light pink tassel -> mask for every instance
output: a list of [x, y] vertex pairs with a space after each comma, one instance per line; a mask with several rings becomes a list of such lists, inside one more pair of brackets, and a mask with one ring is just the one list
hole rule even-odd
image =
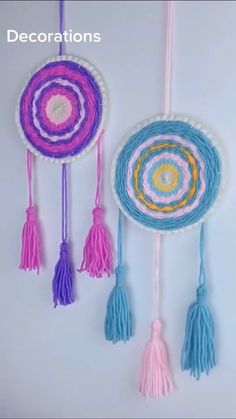
[[151, 337], [145, 346], [142, 359], [140, 379], [139, 386], [139, 390], [142, 395], [147, 398], [158, 398], [166, 395], [173, 390], [173, 384], [168, 361], [168, 355], [166, 346], [160, 335], [161, 329], [161, 323], [158, 318], [159, 294], [159, 271], [160, 235], [157, 233], [156, 240], [156, 256], [155, 260], [156, 262], [155, 266], [156, 272], [154, 286], [155, 284], [154, 305], [154, 320], [151, 325]]
[[105, 274], [110, 275], [113, 268], [113, 260], [111, 236], [107, 227], [104, 223], [104, 209], [101, 204], [101, 184], [102, 170], [101, 147], [102, 139], [105, 131], [103, 130], [97, 142], [97, 186], [95, 202], [95, 207], [92, 212], [93, 214], [93, 224], [90, 229], [86, 239], [83, 251], [83, 260], [79, 269], [78, 272], [87, 271], [90, 277], [101, 278]]
[[27, 217], [26, 221], [23, 227], [22, 234], [22, 238], [21, 259], [19, 268], [25, 270], [37, 270], [37, 273], [39, 273], [40, 265], [40, 243], [38, 223], [36, 214], [36, 210], [32, 203], [32, 192], [31, 188], [32, 174], [32, 156], [31, 152], [27, 149], [27, 170], [29, 189], [29, 205], [26, 211]]
[[159, 320], [154, 320], [151, 326], [151, 338], [147, 343], [144, 350], [142, 359], [141, 374], [140, 379], [139, 390], [143, 396], [147, 398], [151, 398], [155, 399], [166, 395], [173, 390], [173, 385], [171, 375], [169, 370], [168, 359], [167, 351], [165, 343], [161, 338], [160, 334], [161, 328], [161, 324]]

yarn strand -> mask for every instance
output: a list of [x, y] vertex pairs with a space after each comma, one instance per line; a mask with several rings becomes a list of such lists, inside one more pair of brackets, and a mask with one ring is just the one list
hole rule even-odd
[[173, 38], [173, 0], [169, 0], [165, 3], [167, 4], [166, 19], [166, 38], [165, 61], [165, 82], [164, 105], [164, 111], [167, 115], [168, 114], [170, 113], [171, 105], [171, 87], [172, 65], [172, 60]]
[[90, 277], [96, 278], [100, 278], [105, 274], [110, 275], [113, 269], [113, 261], [112, 248], [111, 235], [107, 227], [104, 222], [104, 209], [102, 205], [101, 191], [102, 187], [102, 155], [101, 151], [102, 143], [105, 131], [103, 129], [97, 142], [97, 180], [96, 185], [95, 206], [92, 212], [93, 216], [93, 223], [88, 233], [83, 250], [83, 259], [80, 268], [77, 270], [80, 272], [87, 271]]
[[106, 314], [104, 326], [105, 336], [107, 341], [111, 341], [114, 343], [121, 341], [127, 342], [133, 335], [134, 331], [134, 323], [132, 314], [130, 307], [128, 295], [127, 291], [125, 287], [124, 274], [125, 272], [123, 262], [122, 248], [123, 238], [123, 217], [121, 212], [119, 209], [118, 223], [117, 246], [117, 266], [115, 270], [116, 278], [116, 283], [110, 294], [107, 304]]
[[[151, 337], [145, 346], [142, 358], [140, 379], [139, 384], [139, 390], [142, 395], [147, 398], [158, 398], [166, 395], [173, 390], [173, 384], [168, 361], [168, 355], [166, 345], [160, 336], [162, 323], [159, 319], [159, 292], [160, 270], [160, 235], [158, 232], [155, 236], [155, 265], [154, 288], [153, 295], [154, 299], [153, 303], [154, 319], [151, 325]], [[166, 2], [167, 6], [166, 25], [166, 39], [165, 62], [165, 80], [164, 103], [164, 112], [169, 115], [171, 103], [171, 79], [172, 57], [172, 43], [173, 21], [173, 9], [172, 0]]]
[[[67, 225], [68, 213], [67, 209], [68, 205], [67, 194], [67, 164], [63, 162], [62, 167], [62, 241], [60, 247], [60, 254], [59, 259], [55, 267], [54, 277], [52, 282], [53, 302], [55, 307], [59, 304], [65, 306], [74, 303], [74, 292], [73, 288], [74, 284], [74, 272], [70, 257], [68, 244], [67, 239]], [[64, 30], [64, 0], [59, 0], [59, 28], [61, 34]], [[64, 54], [64, 42], [60, 42], [59, 47], [59, 55]]]
[[182, 349], [181, 362], [181, 366], [182, 370], [189, 370], [191, 375], [195, 377], [198, 381], [202, 373], [209, 374], [210, 370], [216, 365], [215, 356], [215, 344], [214, 340], [215, 330], [213, 317], [206, 303], [207, 292], [204, 262], [205, 236], [205, 229], [204, 224], [201, 225], [199, 245], [200, 257], [199, 285], [196, 294], [196, 302], [192, 303], [189, 308], [187, 314], [185, 336], [184, 344]]
[[22, 238], [21, 257], [20, 264], [19, 268], [23, 270], [36, 270], [39, 275], [41, 261], [40, 254], [40, 240], [39, 225], [36, 212], [36, 208], [33, 204], [32, 191], [32, 161], [33, 157], [31, 152], [27, 149], [27, 166], [28, 188], [28, 194], [29, 198], [28, 207], [26, 210], [27, 217], [22, 231]]

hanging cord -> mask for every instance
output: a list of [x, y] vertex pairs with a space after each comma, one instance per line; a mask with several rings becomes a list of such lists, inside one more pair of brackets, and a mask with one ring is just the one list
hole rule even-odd
[[165, 60], [165, 78], [164, 101], [164, 111], [167, 115], [168, 114], [170, 113], [171, 105], [171, 91], [172, 69], [172, 60], [173, 38], [173, 4], [172, 0], [168, 1], [167, 2], [167, 6], [166, 29], [166, 37]]
[[28, 182], [29, 200], [29, 206], [31, 209], [32, 205], [32, 154], [28, 149], [27, 152], [27, 172]]
[[155, 260], [154, 287], [154, 304], [153, 302], [154, 310], [154, 319], [157, 320], [159, 316], [159, 296], [160, 292], [159, 288], [160, 278], [160, 235], [161, 234], [157, 233], [155, 239]]
[[118, 227], [117, 244], [117, 266], [122, 266], [123, 264], [123, 251], [122, 247], [123, 239], [123, 227], [122, 214], [120, 209], [119, 208], [118, 223]]
[[[64, 9], [65, 3], [64, 5], [64, 0], [59, 0], [59, 31], [61, 35], [63, 34], [64, 30], [65, 22], [65, 16]], [[59, 55], [64, 55], [65, 51], [65, 44], [62, 35], [61, 40], [62, 39], [59, 44]]]
[[102, 160], [101, 147], [104, 136], [105, 130], [103, 129], [98, 139], [97, 144], [97, 184], [96, 188], [95, 205], [97, 207], [101, 207], [101, 197], [102, 177]]
[[66, 164], [63, 164], [62, 167], [62, 240], [65, 241], [67, 240], [67, 169], [66, 171], [67, 168]]
[[199, 246], [200, 252], [200, 268], [199, 281], [199, 285], [201, 285], [205, 286], [205, 272], [204, 261], [205, 243], [205, 229], [204, 224], [201, 225], [200, 238]]

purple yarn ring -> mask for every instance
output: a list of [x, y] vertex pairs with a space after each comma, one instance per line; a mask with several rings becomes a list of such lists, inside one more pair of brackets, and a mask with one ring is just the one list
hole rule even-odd
[[69, 56], [57, 56], [48, 60], [38, 67], [34, 73], [30, 76], [20, 96], [16, 111], [16, 120], [19, 133], [27, 148], [31, 150], [34, 154], [48, 160], [64, 163], [69, 162], [86, 154], [95, 144], [104, 125], [106, 112], [106, 95], [105, 84], [100, 74], [92, 65], [83, 59]]

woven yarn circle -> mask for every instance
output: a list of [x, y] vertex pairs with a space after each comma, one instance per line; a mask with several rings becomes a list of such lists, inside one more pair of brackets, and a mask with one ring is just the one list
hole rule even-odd
[[101, 76], [93, 66], [85, 60], [69, 56], [58, 56], [50, 59], [38, 67], [28, 80], [20, 97], [16, 112], [16, 120], [20, 135], [26, 145], [33, 153], [54, 161], [67, 162], [88, 152], [95, 143], [103, 126], [106, 109], [106, 98], [104, 81]]
[[174, 116], [166, 119], [157, 117], [147, 121], [135, 128], [118, 151], [113, 162], [112, 179], [113, 191], [118, 204], [125, 215], [135, 222], [148, 229], [165, 233], [176, 231], [194, 226], [203, 221], [210, 210], [216, 202], [220, 191], [222, 165], [219, 151], [206, 130], [195, 123], [184, 118]]

